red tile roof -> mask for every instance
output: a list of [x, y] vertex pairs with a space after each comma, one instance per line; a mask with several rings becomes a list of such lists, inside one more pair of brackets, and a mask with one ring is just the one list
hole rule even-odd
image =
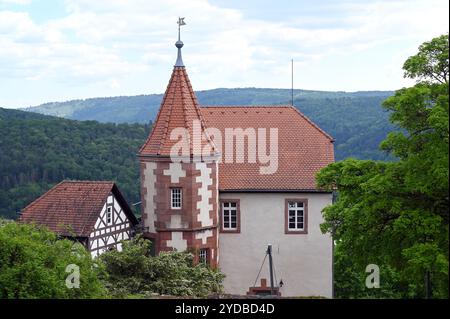
[[[259, 167], [268, 165], [259, 162], [257, 156], [257, 163], [219, 163], [219, 189], [223, 191], [230, 190], [234, 191], [241, 190], [317, 190], [315, 174], [322, 168], [334, 161], [333, 139], [293, 106], [215, 106], [200, 108], [208, 126], [218, 128], [222, 133], [223, 145], [225, 137], [225, 128], [256, 128], [266, 128], [268, 142], [269, 128], [278, 128], [278, 169], [274, 174], [266, 175], [260, 174]], [[224, 150], [223, 146], [218, 146], [218, 150]]]
[[114, 194], [132, 223], [137, 223], [136, 219], [114, 182], [108, 181], [63, 181], [54, 187], [23, 209], [19, 220], [20, 222], [35, 223], [47, 226], [51, 230], [57, 233], [65, 236], [86, 237], [92, 232], [96, 221], [110, 193]]
[[[225, 128], [261, 128], [277, 128], [279, 136], [278, 159], [278, 169], [274, 174], [262, 175], [259, 171], [260, 166], [268, 166], [263, 163], [220, 163], [219, 168], [219, 190], [316, 190], [315, 174], [322, 168], [334, 161], [333, 139], [294, 107], [288, 106], [221, 106], [200, 108], [184, 67], [175, 67], [170, 80], [151, 134], [139, 152], [141, 156], [169, 156], [171, 148], [179, 140], [170, 140], [170, 134], [173, 129], [180, 127], [187, 128], [192, 135], [192, 120], [200, 121], [205, 142], [201, 146], [203, 150], [206, 143], [217, 151], [223, 150], [222, 144], [216, 146], [204, 130], [209, 127], [220, 129], [224, 138]], [[190, 144], [191, 155], [193, 150], [192, 141]]]
[[211, 149], [215, 149], [215, 145], [211, 142], [209, 138], [205, 133], [205, 123], [200, 110], [198, 102], [186, 72], [185, 67], [176, 67], [174, 68], [168, 85], [158, 114], [151, 133], [139, 152], [140, 155], [151, 155], [170, 156], [171, 147], [179, 141], [177, 140], [171, 140], [170, 135], [173, 129], [178, 128], [184, 128], [188, 130], [191, 137], [193, 130], [193, 123], [196, 119], [201, 127], [202, 138], [203, 142], [193, 149], [193, 143], [189, 143], [191, 155], [197, 152], [201, 155], [201, 150], [207, 144], [211, 145]]

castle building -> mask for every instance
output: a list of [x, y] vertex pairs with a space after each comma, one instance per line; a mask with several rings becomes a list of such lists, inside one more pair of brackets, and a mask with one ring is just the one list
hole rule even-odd
[[[225, 272], [224, 288], [226, 293], [243, 294], [259, 290], [255, 282], [268, 245], [271, 244], [277, 292], [283, 296], [332, 296], [332, 240], [329, 234], [321, 234], [320, 225], [323, 221], [321, 211], [332, 202], [332, 194], [316, 187], [315, 173], [334, 161], [333, 139], [293, 106], [200, 106], [191, 85], [181, 54], [182, 42], [177, 40], [178, 56], [151, 133], [139, 152], [141, 184], [142, 216], [145, 237], [152, 241], [156, 252], [175, 250], [193, 252], [197, 262], [204, 262]], [[259, 277], [265, 284], [270, 276], [268, 267], [263, 267]]]

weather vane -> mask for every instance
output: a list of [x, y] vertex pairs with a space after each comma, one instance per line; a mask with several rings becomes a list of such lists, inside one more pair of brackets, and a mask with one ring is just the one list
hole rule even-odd
[[186, 25], [186, 24], [184, 21], [185, 18], [183, 17], [179, 17], [177, 24], [178, 24], [178, 40], [175, 44], [175, 45], [178, 49], [178, 53], [177, 60], [175, 66], [182, 67], [184, 67], [183, 61], [182, 60], [181, 49], [183, 46], [184, 45], [180, 38], [180, 32], [181, 26]]
[[185, 18], [183, 17], [179, 17], [177, 24], [178, 24], [178, 41], [180, 41], [180, 30], [181, 26], [186, 25], [186, 23], [184, 21]]

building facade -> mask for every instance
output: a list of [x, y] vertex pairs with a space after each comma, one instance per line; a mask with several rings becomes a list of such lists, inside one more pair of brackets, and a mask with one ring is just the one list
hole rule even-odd
[[142, 220], [145, 237], [153, 241], [157, 252], [173, 250], [193, 252], [196, 260], [221, 269], [226, 275], [224, 284], [226, 293], [243, 294], [257, 291], [259, 278], [266, 282], [269, 277], [267, 267], [263, 268], [260, 277], [256, 278], [268, 244], [272, 245], [277, 292], [284, 296], [332, 296], [332, 238], [320, 232], [320, 225], [323, 221], [321, 211], [332, 202], [332, 194], [316, 187], [315, 174], [322, 168], [334, 161], [333, 139], [293, 106], [216, 106], [200, 107], [190, 82], [181, 57], [182, 41], [177, 41], [178, 57], [151, 133], [139, 152], [141, 175]]

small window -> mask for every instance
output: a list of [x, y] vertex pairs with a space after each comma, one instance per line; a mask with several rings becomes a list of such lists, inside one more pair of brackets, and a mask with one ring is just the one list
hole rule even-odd
[[181, 188], [172, 188], [171, 191], [171, 208], [174, 209], [181, 209], [182, 205], [182, 192]]
[[106, 217], [107, 221], [107, 225], [110, 225], [112, 222], [112, 207], [107, 207], [107, 215]]
[[307, 204], [305, 200], [287, 200], [286, 215], [286, 232], [299, 233], [306, 233], [307, 229]]
[[208, 264], [208, 249], [200, 249], [199, 252], [199, 263]]
[[304, 203], [302, 202], [289, 202], [288, 211], [288, 229], [291, 231], [299, 231], [304, 230]]
[[225, 231], [237, 231], [238, 229], [238, 207], [237, 202], [233, 202], [229, 201], [231, 202], [222, 202], [222, 208], [221, 206], [222, 216], [222, 230]]

